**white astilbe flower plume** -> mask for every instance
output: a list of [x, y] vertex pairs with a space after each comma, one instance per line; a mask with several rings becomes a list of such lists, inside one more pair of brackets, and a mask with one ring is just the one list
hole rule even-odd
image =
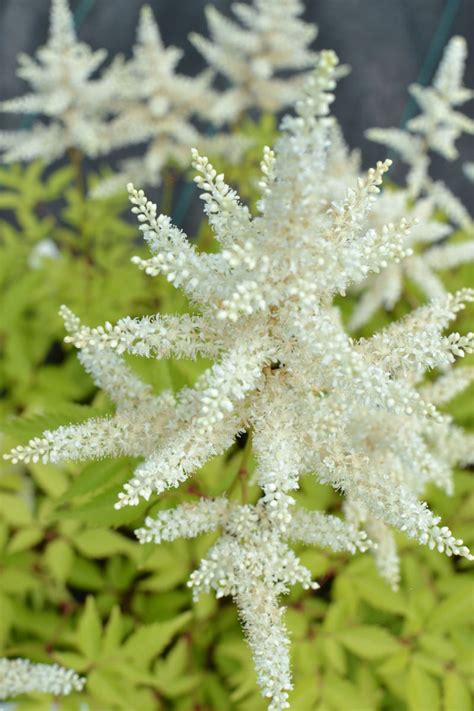
[[[291, 679], [288, 652], [289, 640], [278, 598], [297, 582], [309, 589], [316, 587], [290, 545], [295, 542], [352, 551], [378, 547], [380, 568], [394, 586], [398, 580], [396, 553], [390, 541], [390, 526], [446, 554], [470, 557], [469, 551], [420, 499], [427, 481], [451, 491], [453, 463], [473, 461], [472, 441], [430, 402], [422, 379], [426, 369], [449, 366], [455, 358], [473, 350], [474, 335], [445, 334], [445, 329], [473, 296], [469, 290], [443, 297], [370, 338], [355, 342], [345, 331], [337, 310], [332, 305], [333, 297], [406, 256], [410, 225], [404, 218], [376, 229], [366, 225], [379, 197], [379, 187], [391, 161], [380, 162], [333, 201], [328, 193], [335, 165], [331, 144], [339, 139], [329, 112], [337, 67], [337, 56], [323, 51], [293, 116], [285, 117], [275, 150], [264, 149], [259, 215], [254, 217], [205, 157], [192, 153], [205, 212], [221, 249], [217, 253], [200, 253], [143, 192], [129, 185], [130, 199], [152, 257], [133, 261], [151, 276], [160, 274], [185, 292], [194, 307], [193, 315], [128, 318], [91, 329], [63, 307], [69, 342], [79, 347], [84, 367], [117, 405], [116, 415], [50, 431], [6, 455], [14, 461], [80, 460], [125, 454], [144, 457], [119, 496], [117, 507], [133, 505], [171, 487], [177, 487], [212, 457], [225, 452], [244, 431], [256, 459], [255, 482], [263, 493], [256, 503], [204, 498], [198, 502], [159, 512], [137, 532], [140, 540], [158, 542], [219, 529], [222, 534], [189, 580], [196, 595], [206, 589], [234, 597], [254, 659], [262, 693], [269, 698], [272, 711], [287, 708]], [[153, 358], [206, 356], [214, 362], [191, 387], [155, 396], [124, 361], [124, 353]], [[346, 520], [296, 507], [294, 493], [307, 473], [344, 493], [363, 514]], [[362, 518], [369, 524], [371, 535], [358, 528]], [[457, 382], [446, 387], [456, 392]]]
[[462, 132], [474, 134], [474, 121], [456, 109], [474, 97], [474, 92], [463, 86], [462, 81], [467, 53], [466, 41], [461, 36], [455, 36], [449, 41], [431, 86], [425, 87], [415, 84], [410, 87], [410, 92], [420, 106], [420, 113], [408, 122], [407, 129], [384, 129], [376, 128], [368, 130], [368, 137], [384, 144], [395, 150], [410, 167], [411, 173], [409, 183], [415, 195], [425, 188], [429, 163], [428, 151], [434, 151], [451, 161], [459, 156], [455, 144]]
[[373, 220], [385, 223], [399, 219], [403, 214], [419, 222], [412, 230], [409, 240], [414, 254], [398, 264], [392, 264], [379, 275], [372, 276], [362, 286], [363, 292], [352, 316], [350, 327], [356, 329], [364, 325], [381, 306], [391, 311], [402, 295], [406, 278], [415, 284], [428, 299], [438, 298], [447, 292], [437, 272], [455, 267], [474, 260], [474, 240], [470, 239], [453, 243], [446, 239], [453, 231], [451, 225], [435, 219], [436, 209], [442, 209], [451, 224], [473, 235], [473, 221], [467, 210], [443, 182], [431, 180], [429, 176], [429, 151], [436, 151], [451, 160], [457, 157], [455, 142], [462, 132], [474, 133], [474, 122], [453, 108], [473, 97], [474, 93], [462, 86], [462, 78], [467, 50], [465, 40], [460, 37], [453, 37], [447, 47], [431, 87], [411, 86], [411, 93], [420, 105], [421, 114], [407, 123], [409, 130], [395, 129], [370, 129], [368, 137], [395, 150], [409, 166], [406, 189], [385, 191], [373, 213]]
[[79, 149], [88, 156], [95, 156], [110, 150], [106, 125], [110, 110], [111, 99], [119, 88], [113, 71], [105, 71], [99, 79], [90, 79], [106, 58], [105, 50], [94, 51], [87, 45], [77, 40], [74, 25], [74, 19], [67, 0], [52, 0], [51, 7], [49, 35], [47, 43], [38, 49], [35, 58], [23, 54], [19, 55], [18, 76], [27, 81], [31, 87], [31, 93], [0, 103], [0, 110], [5, 112], [44, 115], [46, 122], [35, 120], [31, 129], [0, 132], [0, 149], [3, 161], [8, 162], [41, 158], [47, 163], [54, 161], [71, 148]]
[[111, 149], [141, 143], [148, 143], [143, 156], [122, 161], [119, 172], [96, 186], [95, 194], [100, 195], [120, 189], [130, 180], [138, 180], [154, 186], [160, 183], [163, 169], [171, 162], [182, 168], [188, 165], [190, 148], [195, 145], [203, 146], [210, 153], [219, 154], [223, 153], [231, 160], [237, 159], [247, 144], [244, 138], [220, 134], [208, 136], [200, 132], [192, 122], [194, 117], [209, 121], [217, 97], [210, 87], [213, 75], [208, 71], [192, 78], [178, 72], [176, 68], [183, 54], [182, 50], [172, 46], [165, 47], [151, 8], [145, 4], [141, 9], [132, 59], [114, 68], [120, 80], [120, 88], [114, 106], [118, 115], [108, 125], [108, 139]]
[[194, 536], [220, 527], [224, 532], [191, 577], [189, 584], [196, 599], [201, 592], [214, 590], [218, 598], [229, 594], [235, 599], [254, 657], [259, 682], [263, 695], [272, 698], [269, 708], [277, 710], [287, 708], [287, 692], [292, 688], [288, 654], [289, 642], [283, 619], [283, 611], [278, 604], [278, 596], [288, 591], [289, 586], [299, 582], [306, 589], [317, 589], [318, 585], [311, 582], [310, 573], [299, 561], [284, 539], [331, 547], [335, 550], [366, 550], [370, 544], [365, 533], [335, 517], [300, 509], [286, 521], [287, 535], [283, 535], [282, 527], [274, 524], [275, 512], [263, 499], [255, 506], [234, 504], [223, 497], [216, 499], [203, 499], [196, 504], [184, 504], [173, 509], [160, 512], [156, 518], [147, 518], [143, 529], [137, 531], [138, 538], [144, 543]]
[[474, 134], [474, 120], [459, 111], [458, 107], [474, 97], [474, 91], [463, 86], [462, 82], [467, 53], [466, 41], [461, 36], [454, 36], [447, 45], [431, 86], [425, 87], [415, 84], [410, 87], [410, 92], [420, 107], [420, 113], [407, 123], [407, 129], [387, 128], [371, 128], [367, 133], [368, 138], [394, 149], [409, 166], [407, 182], [411, 196], [416, 197], [422, 192], [428, 192], [453, 223], [464, 229], [472, 228], [472, 220], [464, 207], [443, 182], [432, 182], [428, 172], [430, 163], [429, 152], [434, 150], [448, 160], [454, 160], [459, 156], [455, 144], [462, 133]]
[[392, 589], [397, 590], [399, 586], [400, 576], [400, 562], [393, 533], [391, 529], [382, 521], [368, 514], [367, 509], [362, 501], [347, 496], [344, 503], [344, 512], [348, 525], [352, 525], [356, 530], [359, 526], [363, 525], [370, 537], [372, 544], [370, 548], [375, 560], [376, 565], [381, 576], [385, 579]]
[[253, 0], [252, 4], [233, 3], [231, 7], [240, 24], [224, 16], [211, 4], [205, 9], [211, 40], [195, 33], [190, 36], [191, 40], [210, 66], [229, 80], [231, 87], [221, 95], [213, 107], [214, 119], [217, 123], [233, 121], [250, 108], [257, 107], [267, 111], [277, 111], [295, 101], [301, 89], [301, 76], [281, 78], [281, 71], [301, 72], [313, 67], [316, 56], [309, 48], [317, 33], [317, 27], [300, 19], [304, 8], [301, 0]]
[[370, 320], [377, 310], [382, 307], [390, 312], [402, 296], [407, 278], [429, 299], [436, 299], [446, 294], [446, 289], [437, 272], [455, 267], [465, 262], [474, 260], [474, 240], [467, 240], [453, 244], [449, 240], [439, 243], [452, 233], [452, 228], [449, 224], [435, 219], [434, 215], [436, 206], [432, 198], [422, 197], [411, 205], [407, 189], [384, 191], [369, 218], [369, 224], [374, 227], [399, 220], [402, 215], [406, 215], [413, 223], [407, 243], [413, 253], [399, 262], [390, 264], [379, 274], [371, 275], [359, 288], [362, 293], [353, 311], [349, 325], [351, 329], [358, 329]]
[[33, 663], [25, 659], [14, 659], [0, 658], [0, 700], [6, 700], [22, 694], [34, 693], [38, 692], [52, 694], [56, 696], [69, 694], [74, 690], [81, 691], [85, 683], [84, 679], [78, 676], [74, 671], [64, 668], [57, 664], [51, 664]]

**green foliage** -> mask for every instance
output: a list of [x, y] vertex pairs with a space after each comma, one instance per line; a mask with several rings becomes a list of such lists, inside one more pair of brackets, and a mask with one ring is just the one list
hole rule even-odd
[[[216, 495], [231, 488], [232, 496], [239, 497], [238, 474], [242, 453], [237, 444], [227, 455], [213, 459], [191, 482], [153, 502], [117, 511], [112, 506], [134, 463], [127, 459], [61, 467], [39, 463], [20, 467], [2, 462], [0, 481], [0, 654], [60, 663], [88, 676], [85, 691], [55, 703], [61, 711], [93, 710], [258, 711], [267, 708], [257, 689], [251, 659], [231, 601], [205, 597], [194, 605], [186, 581], [213, 538], [140, 546], [131, 533], [147, 513], [204, 494]], [[85, 200], [68, 166], [45, 176], [39, 163], [0, 169], [0, 207], [6, 214], [0, 225], [0, 289], [4, 297], [0, 320], [3, 449], [62, 424], [108, 413], [110, 405], [81, 370], [71, 349], [62, 346], [63, 328], [56, 310], [65, 302], [90, 324], [131, 314], [187, 310], [188, 304], [162, 280], [150, 280], [130, 264], [130, 257], [143, 249], [125, 215], [125, 196], [99, 201]], [[403, 574], [400, 592], [392, 592], [380, 578], [369, 555], [352, 557], [312, 549], [302, 550], [300, 556], [322, 586], [318, 592], [293, 591], [288, 597], [287, 622], [292, 634], [295, 687], [291, 700], [294, 711], [467, 711], [473, 706], [472, 627], [474, 591], [466, 564], [422, 548], [399, 536]], [[474, 498], [467, 471], [456, 474], [456, 494], [450, 499], [433, 489], [428, 499], [445, 520], [469, 544], [473, 545]], [[158, 390], [191, 384], [207, 365], [204, 361], [156, 362], [130, 358], [130, 363]], [[248, 121], [241, 128], [255, 140], [244, 167], [229, 171], [234, 185], [254, 185], [263, 144], [273, 142], [274, 121], [266, 116], [257, 123]], [[339, 511], [338, 494], [307, 477], [298, 498], [311, 508]], [[473, 390], [455, 398], [449, 409], [462, 425], [474, 430]], [[52, 238], [60, 253], [57, 259], [44, 258], [39, 267], [31, 267], [30, 256], [37, 242]], [[447, 286], [452, 290], [473, 280], [472, 266], [447, 274]], [[19, 700], [19, 711], [50, 710], [51, 699], [35, 696]], [[379, 314], [369, 328], [388, 322], [389, 315]], [[465, 311], [461, 327], [466, 331], [474, 312]], [[395, 315], [400, 316], [411, 304], [401, 302]], [[257, 192], [243, 195], [255, 202]], [[202, 231], [201, 248], [209, 236]], [[250, 500], [258, 494], [250, 487]]]

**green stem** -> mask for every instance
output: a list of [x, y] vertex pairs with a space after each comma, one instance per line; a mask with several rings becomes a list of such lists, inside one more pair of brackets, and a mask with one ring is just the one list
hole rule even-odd
[[85, 177], [83, 169], [83, 154], [78, 148], [73, 147], [68, 150], [68, 155], [75, 172], [76, 185], [80, 193], [84, 197], [86, 193]]
[[248, 469], [248, 465], [252, 450], [252, 433], [250, 429], [247, 433], [247, 439], [243, 450], [239, 468], [237, 474], [232, 483], [227, 494], [231, 494], [235, 488], [238, 482], [240, 482], [242, 504], [248, 504], [248, 477], [249, 473]]
[[172, 170], [168, 170], [165, 174], [163, 180], [163, 187], [161, 199], [161, 213], [165, 215], [171, 215], [172, 212], [174, 189], [176, 181], [176, 175]]

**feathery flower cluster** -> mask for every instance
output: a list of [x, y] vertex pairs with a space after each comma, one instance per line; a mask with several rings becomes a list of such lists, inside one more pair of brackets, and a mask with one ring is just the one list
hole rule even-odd
[[241, 137], [218, 134], [211, 137], [201, 134], [190, 120], [196, 116], [207, 121], [211, 119], [210, 108], [215, 102], [215, 93], [210, 89], [211, 75], [208, 71], [193, 79], [175, 72], [183, 52], [175, 47], [164, 48], [151, 8], [143, 6], [140, 16], [137, 41], [132, 58], [128, 63], [118, 56], [98, 79], [91, 77], [107, 58], [104, 50], [93, 51], [89, 46], [77, 40], [73, 17], [67, 0], [52, 0], [48, 43], [37, 51], [37, 61], [25, 55], [20, 55], [19, 76], [31, 83], [32, 93], [1, 103], [0, 109], [5, 112], [43, 114], [49, 122], [36, 121], [30, 130], [0, 132], [0, 149], [3, 161], [28, 160], [41, 157], [48, 163], [60, 157], [69, 149], [74, 148], [91, 157], [105, 154], [125, 145], [148, 142], [144, 158], [124, 160], [121, 171], [95, 188], [98, 195], [112, 192], [131, 179], [139, 178], [154, 186], [160, 182], [162, 169], [171, 161], [181, 166], [187, 163], [190, 148], [198, 143], [212, 153], [224, 153], [231, 161], [238, 157], [248, 143]]
[[355, 329], [367, 322], [380, 306], [392, 309], [401, 296], [405, 276], [409, 279], [430, 299], [441, 297], [445, 292], [445, 287], [435, 272], [452, 268], [474, 260], [474, 240], [467, 240], [454, 244], [442, 240], [451, 234], [453, 227], [448, 223], [441, 223], [433, 217], [437, 207], [443, 211], [454, 226], [472, 234], [474, 229], [472, 218], [459, 200], [442, 181], [433, 181], [429, 175], [429, 151], [434, 151], [451, 161], [459, 156], [454, 144], [462, 132], [474, 134], [474, 121], [456, 110], [456, 107], [472, 98], [474, 92], [461, 85], [467, 52], [466, 41], [461, 37], [453, 37], [448, 44], [431, 87], [413, 85], [409, 90], [420, 106], [421, 113], [407, 123], [407, 129], [372, 129], [367, 132], [368, 137], [395, 150], [409, 166], [406, 188], [398, 191], [386, 191], [373, 214], [382, 222], [392, 221], [404, 214], [419, 220], [419, 225], [412, 230], [410, 241], [414, 254], [399, 264], [390, 266], [382, 275], [370, 278], [363, 288], [363, 294], [352, 318], [351, 327]]
[[183, 51], [173, 46], [165, 47], [150, 7], [146, 5], [141, 10], [132, 59], [115, 67], [120, 87], [115, 105], [117, 115], [108, 126], [109, 147], [113, 149], [132, 144], [147, 143], [144, 155], [139, 158], [131, 158], [122, 162], [120, 171], [100, 184], [95, 192], [100, 195], [123, 187], [129, 180], [140, 180], [152, 185], [160, 184], [163, 168], [171, 162], [182, 168], [188, 165], [190, 148], [195, 145], [204, 146], [206, 151], [216, 154], [224, 154], [231, 160], [238, 158], [247, 144], [244, 138], [222, 134], [206, 135], [200, 132], [191, 121], [194, 116], [208, 122], [212, 119], [211, 108], [215, 104], [216, 96], [211, 88], [212, 74], [208, 71], [192, 78], [176, 72], [176, 67], [182, 56]]
[[37, 120], [29, 130], [9, 131], [0, 132], [0, 149], [3, 161], [10, 162], [21, 160], [28, 161], [40, 157], [49, 163], [60, 157], [70, 148], [80, 149], [87, 156], [95, 156], [109, 150], [107, 127], [111, 102], [117, 87], [113, 72], [105, 70], [99, 79], [90, 78], [107, 58], [105, 50], [94, 51], [86, 44], [78, 41], [74, 27], [74, 22], [67, 0], [52, 0], [48, 42], [36, 52], [36, 60], [24, 54], [19, 56], [18, 75], [31, 85], [31, 93], [0, 103], [0, 111], [27, 114], [43, 114], [47, 119], [47, 124]]
[[243, 136], [200, 131], [193, 120], [198, 119], [209, 126], [234, 121], [246, 108], [255, 107], [277, 111], [294, 100], [302, 77], [282, 80], [274, 75], [279, 71], [308, 69], [314, 65], [316, 55], [308, 49], [318, 30], [299, 19], [302, 9], [301, 0], [281, 1], [256, 0], [255, 6], [235, 5], [234, 10], [249, 29], [241, 29], [210, 6], [207, 13], [215, 44], [195, 34], [193, 41], [214, 69], [225, 73], [236, 86], [222, 93], [210, 88], [215, 72], [210, 68], [194, 78], [181, 74], [176, 69], [183, 52], [175, 47], [165, 47], [150, 7], [146, 5], [141, 10], [133, 56], [129, 62], [118, 56], [97, 78], [93, 77], [107, 58], [104, 50], [95, 51], [77, 39], [72, 15], [67, 0], [52, 0], [48, 43], [37, 51], [37, 60], [21, 54], [18, 74], [32, 86], [32, 93], [0, 103], [0, 111], [43, 115], [47, 121], [35, 121], [30, 130], [0, 132], [0, 151], [4, 162], [42, 158], [49, 164], [73, 148], [90, 157], [95, 157], [129, 145], [145, 144], [144, 157], [122, 160], [119, 172], [98, 184], [95, 195], [105, 195], [119, 189], [129, 180], [139, 180], [151, 185], [159, 185], [165, 165], [176, 164], [181, 168], [187, 165], [190, 147], [198, 144], [205, 153], [223, 155], [231, 161], [238, 159], [249, 143]]
[[[257, 503], [238, 503], [220, 497], [161, 511], [136, 532], [141, 541], [160, 541], [220, 529], [221, 535], [189, 580], [196, 596], [204, 590], [234, 597], [253, 655], [262, 692], [270, 700], [271, 711], [287, 708], [291, 680], [287, 633], [278, 597], [297, 582], [309, 590], [317, 587], [291, 547], [292, 542], [330, 546], [337, 550], [372, 550], [382, 574], [396, 587], [400, 572], [390, 527], [448, 555], [471, 556], [468, 550], [420, 499], [429, 481], [450, 491], [452, 464], [474, 461], [474, 441], [435, 408], [470, 380], [455, 369], [439, 385], [422, 383], [425, 370], [445, 367], [474, 348], [474, 335], [443, 334], [473, 294], [470, 290], [443, 296], [370, 338], [356, 341], [346, 333], [332, 297], [409, 256], [410, 223], [403, 219], [377, 228], [368, 224], [390, 161], [380, 162], [334, 199], [328, 191], [344, 161], [338, 129], [329, 115], [338, 63], [334, 52], [323, 51], [293, 116], [285, 116], [275, 150], [264, 150], [259, 215], [253, 216], [205, 157], [192, 153], [205, 211], [221, 251], [201, 254], [142, 192], [129, 185], [130, 200], [152, 254], [150, 260], [135, 259], [137, 266], [153, 276], [160, 274], [185, 292], [195, 307], [195, 315], [126, 319], [97, 328], [85, 327], [69, 310], [62, 308], [69, 341], [78, 347], [83, 366], [117, 406], [116, 415], [49, 431], [7, 455], [14, 461], [78, 461], [121, 454], [144, 457], [119, 496], [117, 507], [132, 505], [182, 483], [212, 457], [227, 451], [239, 433], [249, 435], [257, 465], [254, 478], [262, 493]], [[207, 356], [214, 361], [193, 386], [156, 396], [123, 359], [126, 353], [155, 358]], [[342, 492], [347, 499], [346, 520], [297, 507], [293, 495], [302, 476], [311, 474]]]
[[410, 92], [417, 102], [421, 110], [420, 114], [408, 122], [407, 129], [372, 129], [367, 132], [368, 137], [395, 150], [410, 167], [410, 175], [408, 181], [412, 194], [417, 195], [431, 185], [428, 176], [429, 160], [428, 151], [434, 151], [451, 161], [459, 156], [455, 144], [462, 133], [474, 134], [474, 121], [456, 109], [474, 97], [474, 92], [464, 87], [462, 82], [467, 53], [467, 46], [464, 38], [455, 35], [447, 45], [431, 86], [425, 87], [415, 84], [411, 85]]
[[295, 101], [301, 90], [301, 76], [282, 79], [279, 75], [283, 70], [300, 72], [314, 66], [316, 56], [309, 48], [317, 33], [317, 27], [306, 23], [299, 18], [304, 9], [301, 0], [253, 0], [252, 4], [233, 3], [232, 8], [241, 25], [225, 17], [211, 5], [205, 9], [211, 37], [207, 39], [197, 33], [191, 34], [191, 40], [210, 66], [229, 80], [231, 87], [220, 96], [213, 109], [215, 123], [232, 122], [249, 108], [257, 107], [271, 111], [277, 111]]
[[12, 659], [0, 658], [0, 699], [4, 700], [12, 698], [21, 694], [26, 694], [36, 692], [58, 695], [69, 695], [73, 690], [81, 691], [86, 681], [70, 669], [64, 668], [57, 664], [47, 664], [33, 663], [24, 659]]

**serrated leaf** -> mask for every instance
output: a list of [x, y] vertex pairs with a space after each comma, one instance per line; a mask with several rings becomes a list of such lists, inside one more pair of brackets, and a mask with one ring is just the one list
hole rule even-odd
[[56, 539], [47, 545], [44, 555], [45, 564], [54, 579], [62, 583], [68, 579], [74, 560], [74, 552], [70, 544], [63, 539]]
[[0, 195], [0, 209], [14, 209], [18, 206], [19, 202], [19, 198], [17, 194], [10, 192], [2, 192]]
[[95, 660], [98, 656], [102, 631], [102, 627], [99, 614], [96, 605], [94, 597], [89, 595], [86, 600], [85, 608], [78, 624], [76, 635], [76, 642], [78, 647], [87, 659], [91, 660]]
[[114, 606], [111, 613], [105, 629], [102, 641], [101, 656], [106, 656], [112, 654], [119, 648], [123, 634], [123, 622], [121, 612], [119, 606]]
[[410, 657], [410, 649], [406, 647], [402, 647], [398, 651], [377, 667], [378, 672], [390, 676], [400, 675], [406, 668]]
[[471, 595], [466, 595], [464, 591], [457, 592], [450, 596], [436, 607], [428, 620], [428, 628], [431, 630], [448, 630], [457, 625], [472, 617], [474, 610], [474, 587]]
[[357, 686], [362, 697], [367, 701], [369, 708], [377, 709], [380, 708], [380, 700], [382, 696], [382, 692], [378, 687], [378, 683], [374, 673], [372, 671], [368, 665], [359, 665], [355, 671]]
[[124, 697], [123, 680], [120, 684], [120, 679], [114, 672], [107, 669], [95, 669], [88, 675], [87, 686], [89, 692], [96, 698], [99, 703], [99, 708], [111, 707], [118, 710], [127, 709], [127, 693]]
[[67, 165], [55, 170], [49, 177], [45, 184], [48, 199], [53, 199], [61, 195], [64, 190], [72, 181], [74, 174], [74, 170], [71, 165]]
[[387, 583], [378, 576], [369, 578], [365, 576], [355, 580], [356, 589], [360, 596], [373, 607], [377, 609], [397, 614], [405, 614], [407, 604], [402, 592], [395, 592], [389, 587]]
[[413, 654], [412, 661], [420, 668], [421, 668], [430, 674], [441, 677], [443, 676], [445, 668], [445, 663], [442, 661], [430, 651], [430, 653], [426, 653], [418, 650]]
[[407, 689], [406, 700], [409, 711], [419, 711], [422, 709], [426, 709], [430, 711], [438, 711], [440, 707], [440, 696], [438, 684], [430, 675], [416, 664], [412, 664], [408, 674]]
[[0, 577], [0, 590], [6, 592], [20, 595], [24, 595], [26, 592], [36, 590], [39, 586], [39, 581], [32, 573], [25, 571], [17, 567], [9, 567], [2, 570], [2, 573]]
[[445, 711], [472, 711], [474, 701], [471, 694], [467, 683], [459, 673], [451, 670], [446, 672], [443, 679], [443, 691], [444, 707]]
[[348, 699], [350, 701], [350, 708], [362, 711], [370, 711], [371, 707], [367, 700], [362, 697], [355, 685], [343, 678], [332, 673], [328, 673], [324, 679], [323, 695], [324, 699], [329, 703], [332, 708], [341, 709], [347, 708]]
[[23, 173], [22, 166], [18, 163], [0, 167], [0, 185], [14, 188], [21, 185], [23, 180]]
[[171, 676], [182, 675], [184, 672], [190, 657], [190, 648], [189, 641], [183, 638], [180, 638], [168, 653], [165, 659], [157, 662], [155, 669], [160, 669], [162, 673], [166, 673]]
[[102, 576], [98, 565], [86, 559], [80, 557], [75, 559], [75, 563], [72, 568], [68, 577], [68, 581], [71, 585], [80, 589], [80, 590], [95, 591], [102, 589], [104, 582], [103, 576]]
[[201, 676], [197, 674], [186, 673], [186, 669], [190, 656], [191, 649], [188, 641], [184, 639], [180, 639], [169, 652], [164, 660], [159, 659], [154, 668], [154, 675], [156, 678], [156, 687], [168, 698], [174, 699], [184, 695], [189, 695], [192, 690], [200, 683]]
[[122, 656], [132, 660], [139, 666], [143, 668], [157, 655], [164, 649], [171, 640], [175, 634], [188, 624], [192, 616], [190, 612], [186, 612], [171, 620], [142, 626], [128, 638], [121, 651]]
[[74, 537], [74, 546], [85, 556], [93, 559], [98, 558], [103, 558], [114, 555], [118, 553], [125, 553], [129, 555], [134, 555], [138, 546], [117, 532], [106, 529], [96, 529], [92, 528], [83, 531]]
[[[59, 510], [55, 513], [55, 517], [60, 520], [72, 519], [87, 524], [100, 524], [115, 527], [132, 523], [141, 520], [145, 511], [148, 507], [149, 503], [144, 501], [136, 506], [131, 506], [116, 510], [114, 506], [118, 499], [118, 494], [122, 487], [120, 486], [114, 486], [93, 497], [83, 504], [63, 510]], [[128, 478], [128, 474], [124, 473], [124, 481]]]
[[220, 711], [230, 711], [231, 707], [227, 690], [218, 675], [210, 673], [205, 676], [202, 686], [205, 697], [209, 702], [210, 708], [217, 709]]
[[13, 611], [13, 618], [15, 622], [15, 627], [22, 632], [25, 637], [27, 632], [31, 640], [31, 636], [43, 641], [48, 641], [52, 639], [58, 628], [58, 624], [61, 622], [61, 618], [57, 613], [49, 611], [34, 609], [29, 605], [28, 601], [22, 602], [20, 596], [11, 599]]
[[347, 649], [356, 655], [369, 660], [376, 659], [396, 653], [400, 649], [400, 645], [394, 637], [384, 629], [380, 627], [365, 625], [360, 625], [344, 631], [339, 631], [335, 636]]
[[165, 697], [171, 699], [175, 699], [185, 695], [188, 697], [197, 687], [201, 683], [202, 676], [196, 673], [180, 677], [168, 678], [162, 685], [158, 670], [158, 675], [156, 681], [156, 685], [162, 692]]
[[291, 637], [295, 640], [295, 644], [306, 636], [309, 622], [305, 614], [300, 611], [290, 607], [286, 610], [285, 621]]
[[66, 490], [68, 483], [68, 478], [65, 472], [60, 469], [59, 467], [52, 464], [32, 463], [28, 465], [28, 466], [36, 483], [40, 486], [40, 488], [52, 498], [56, 499]]
[[26, 526], [32, 523], [32, 514], [27, 502], [15, 494], [0, 493], [0, 517], [4, 519], [9, 524], [15, 526]]
[[80, 673], [84, 672], [90, 667], [90, 662], [81, 655], [73, 652], [61, 651], [55, 651], [55, 661], [64, 666], [75, 670]]
[[323, 639], [322, 644], [322, 648], [327, 667], [334, 670], [342, 676], [346, 675], [347, 667], [347, 660], [345, 652], [341, 645], [334, 639], [329, 637]]
[[175, 589], [177, 585], [188, 577], [189, 573], [188, 569], [178, 564], [176, 567], [171, 567], [162, 571], [162, 572], [149, 576], [139, 583], [139, 589], [142, 591], [153, 592], [157, 593]]
[[447, 639], [444, 635], [425, 633], [418, 638], [418, 644], [420, 648], [437, 657], [447, 661], [454, 659], [456, 655], [455, 648], [451, 641]]
[[124, 468], [130, 465], [122, 460], [101, 460], [86, 465], [64, 493], [58, 502], [60, 504], [71, 502], [79, 497], [88, 495], [101, 489], [106, 485], [110, 486], [118, 476], [123, 477]]
[[346, 628], [347, 624], [351, 617], [353, 605], [351, 599], [341, 599], [334, 602], [329, 606], [328, 611], [323, 621], [323, 629], [328, 632], [333, 632], [337, 630]]
[[7, 549], [9, 553], [14, 553], [29, 549], [35, 546], [43, 538], [43, 530], [38, 526], [32, 525], [17, 531], [11, 539]]

